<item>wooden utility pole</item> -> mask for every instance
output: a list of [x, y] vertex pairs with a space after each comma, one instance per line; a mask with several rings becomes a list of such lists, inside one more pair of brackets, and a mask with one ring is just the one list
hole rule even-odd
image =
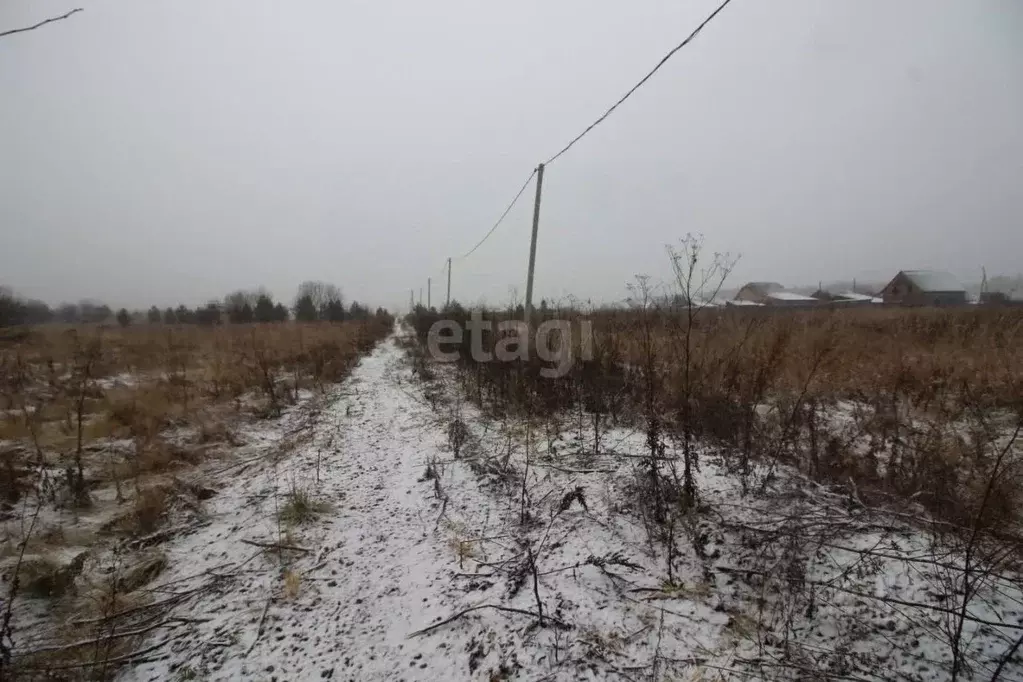
[[449, 256], [448, 260], [447, 285], [446, 302], [445, 307], [449, 307], [450, 303], [451, 279], [451, 272], [452, 260]]
[[415, 305], [414, 294], [414, 290], [410, 288], [410, 312], [414, 311]]
[[420, 287], [419, 294], [419, 303], [421, 307], [423, 300], [423, 291], [422, 287]]
[[431, 286], [432, 278], [428, 277], [427, 296], [427, 307], [428, 311], [432, 306], [431, 301]]
[[526, 293], [524, 312], [524, 319], [527, 324], [531, 324], [532, 314], [532, 298], [534, 275], [536, 247], [540, 208], [543, 176], [544, 170], [544, 164], [540, 163], [537, 169], [537, 180], [529, 258]]

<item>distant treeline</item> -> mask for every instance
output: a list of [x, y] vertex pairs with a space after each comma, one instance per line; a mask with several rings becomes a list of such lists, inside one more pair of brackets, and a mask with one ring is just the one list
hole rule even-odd
[[195, 324], [204, 325], [284, 322], [292, 319], [304, 322], [326, 321], [339, 322], [350, 319], [366, 319], [374, 315], [386, 315], [387, 311], [381, 307], [374, 311], [354, 300], [346, 306], [341, 290], [335, 285], [317, 281], [306, 281], [301, 284], [291, 307], [275, 300], [272, 294], [264, 289], [234, 291], [220, 300], [212, 300], [205, 304], [194, 308], [183, 305], [162, 309], [154, 305], [147, 311], [130, 311], [124, 308], [115, 313], [108, 305], [96, 301], [84, 300], [77, 303], [64, 303], [54, 308], [42, 301], [20, 298], [8, 289], [0, 286], [0, 327], [56, 323], [71, 324], [116, 322], [124, 327], [133, 323], [168, 324]]

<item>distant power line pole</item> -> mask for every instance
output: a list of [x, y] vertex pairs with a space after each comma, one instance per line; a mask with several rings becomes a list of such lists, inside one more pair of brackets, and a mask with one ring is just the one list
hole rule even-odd
[[529, 258], [526, 293], [524, 312], [524, 318], [527, 324], [532, 320], [532, 298], [535, 263], [536, 246], [539, 220], [544, 164], [540, 163], [537, 169], [537, 179]]
[[428, 277], [427, 296], [427, 309], [430, 309], [432, 307], [431, 302], [431, 286], [432, 278]]
[[[471, 255], [482, 246], [502, 223], [524, 193], [534, 175], [537, 175], [537, 182], [531, 240], [524, 311], [527, 324], [531, 320], [536, 244], [544, 167], [556, 161], [610, 116], [639, 89], [645, 85], [673, 56], [692, 42], [697, 36], [733, 0], [720, 0], [720, 5], [684, 39], [666, 54], [636, 83], [598, 117], [555, 154], [542, 163], [530, 174], [508, 206], [488, 232], [467, 252], [459, 258], [463, 259]], [[449, 260], [449, 281], [451, 268]]]
[[451, 279], [451, 272], [452, 260], [449, 256], [447, 264], [448, 265], [447, 280], [447, 285], [446, 302], [445, 307], [449, 307], [450, 303]]
[[413, 289], [410, 289], [410, 312], [414, 311], [415, 306], [414, 291]]
[[423, 291], [422, 287], [420, 287], [419, 292], [419, 304], [421, 307], [423, 300]]

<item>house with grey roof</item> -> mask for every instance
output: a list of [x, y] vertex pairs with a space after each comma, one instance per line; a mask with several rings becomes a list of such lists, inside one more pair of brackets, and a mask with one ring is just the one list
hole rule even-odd
[[775, 282], [749, 282], [739, 289], [734, 298], [737, 301], [742, 301], [760, 304], [764, 304], [768, 302], [768, 294], [778, 292], [784, 291], [784, 286]]
[[773, 306], [801, 307], [814, 306], [820, 302], [815, 298], [786, 290], [782, 285], [774, 282], [749, 282], [736, 292], [735, 301], [747, 304], [753, 304]]
[[831, 294], [830, 302], [850, 305], [870, 305], [884, 302], [881, 298], [852, 291], [844, 291]]
[[775, 291], [767, 293], [766, 302], [769, 305], [794, 306], [801, 307], [818, 305], [819, 301], [816, 298], [790, 291]]
[[902, 270], [884, 288], [880, 294], [885, 304], [910, 305], [922, 306], [961, 305], [967, 303], [966, 290], [956, 277], [947, 272], [932, 270]]

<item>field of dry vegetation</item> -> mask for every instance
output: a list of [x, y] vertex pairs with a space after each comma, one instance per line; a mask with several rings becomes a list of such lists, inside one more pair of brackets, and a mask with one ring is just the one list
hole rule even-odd
[[[420, 605], [436, 595], [405, 574], [391, 592], [410, 584], [406, 639], [431, 654], [431, 637], [455, 636], [466, 656], [435, 674], [503, 679], [549, 670], [546, 679], [574, 679], [586, 669], [605, 679], [682, 679], [711, 670], [757, 679], [1020, 679], [1023, 633], [1023, 311], [1017, 308], [758, 310], [705, 307], [695, 295], [658, 303], [640, 279], [629, 307], [588, 310], [547, 306], [534, 320], [568, 320], [572, 334], [554, 333], [554, 345], [574, 360], [560, 377], [541, 372], [558, 361], [530, 346], [526, 359], [483, 361], [514, 332], [464, 333], [450, 365], [429, 355], [431, 327], [442, 318], [469, 328], [472, 314], [493, 322], [521, 319], [521, 310], [415, 309], [395, 343], [379, 347], [348, 403], [329, 393], [395, 325], [386, 313], [341, 323], [40, 327], [7, 331], [0, 346], [0, 490], [4, 525], [0, 557], [4, 575], [0, 669], [35, 679], [112, 679], [127, 663], [163, 665], [185, 680], [211, 662], [197, 661], [187, 633], [215, 631], [220, 660], [208, 673], [229, 675], [262, 640], [270, 657], [293, 645], [262, 637], [267, 610], [295, 614], [295, 642], [341, 622], [321, 608], [319, 589], [344, 589], [343, 609], [358, 589], [389, 590], [392, 563], [430, 535], [451, 553], [432, 577], [451, 581], [443, 596], [464, 604], [445, 619]], [[211, 525], [203, 510], [228, 497], [205, 473], [238, 478], [262, 423], [277, 428], [260, 450], [274, 478], [263, 487], [260, 473], [230, 493], [230, 509]], [[205, 570], [181, 583], [160, 546], [202, 527]], [[216, 570], [227, 545], [255, 553], [229, 562], [233, 575], [272, 570], [281, 594], [253, 595]], [[395, 514], [410, 522], [409, 534], [372, 533], [374, 550], [389, 551], [369, 586], [361, 542]], [[320, 552], [346, 543], [360, 562], [354, 572], [299, 581], [326, 566]], [[276, 467], [302, 437], [308, 439], [293, 468], [314, 467], [315, 477], [294, 478], [279, 491]], [[246, 605], [228, 628], [213, 630], [203, 599]], [[531, 620], [498, 639], [481, 609]], [[333, 534], [316, 549], [297, 530], [319, 516]], [[333, 423], [316, 430], [317, 397], [332, 401]], [[244, 527], [258, 511], [272, 512], [269, 536]], [[332, 476], [320, 478], [320, 449], [332, 453]], [[52, 626], [46, 638], [31, 639], [36, 622]], [[252, 638], [241, 657], [238, 632]]]
[[[394, 320], [383, 312], [365, 319], [341, 322], [214, 325], [70, 326], [52, 325], [0, 330], [0, 516], [3, 522], [0, 550], [4, 590], [0, 640], [0, 680], [10, 663], [15, 602], [33, 601], [44, 610], [50, 608], [99, 628], [105, 615], [135, 606], [130, 593], [161, 571], [159, 554], [148, 555], [106, 588], [107, 595], [68, 602], [60, 599], [81, 571], [85, 559], [100, 548], [111, 549], [128, 566], [132, 550], [156, 545], [174, 507], [198, 504], [216, 491], [182, 481], [182, 474], [230, 455], [248, 427], [319, 395], [342, 380], [363, 355], [392, 330]], [[42, 656], [46, 664], [65, 663], [68, 675], [101, 679], [111, 674], [82, 662], [116, 658], [118, 640]]]
[[[591, 358], [586, 360], [578, 333], [572, 340], [576, 361], [568, 375], [554, 379], [540, 376], [540, 369], [551, 365], [533, 354], [529, 363], [474, 362], [467, 334], [458, 355], [478, 403], [490, 409], [538, 415], [566, 409], [582, 409], [597, 434], [604, 424], [629, 424], [655, 430], [658, 439], [680, 443], [699, 441], [724, 448], [749, 487], [755, 487], [753, 461], [780, 461], [821, 482], [856, 483], [860, 495], [912, 497], [933, 513], [955, 523], [969, 524], [994, 474], [985, 516], [1015, 533], [1023, 504], [1023, 482], [1011, 458], [998, 462], [998, 455], [1023, 418], [1023, 311], [1012, 309], [869, 309], [770, 312], [705, 308], [690, 322], [684, 309], [634, 309], [600, 310], [585, 314], [574, 310], [548, 310], [546, 318], [592, 322]], [[440, 316], [423, 312], [414, 319], [421, 338]], [[513, 318], [513, 312], [489, 311], [483, 317], [494, 322]], [[492, 352], [501, 335], [484, 333], [483, 350]], [[468, 312], [447, 310], [442, 316], [467, 324]]]
[[[457, 425], [468, 408], [497, 423], [517, 420], [537, 442], [531, 460], [528, 434], [523, 471], [507, 472], [508, 456], [490, 466], [493, 477], [520, 480], [512, 486], [524, 509], [557, 471], [588, 479], [610, 472], [602, 487], [619, 490], [610, 508], [634, 510], [665, 567], [661, 599], [686, 591], [692, 566], [711, 592], [738, 579], [757, 595], [748, 636], [757, 643], [749, 672], [755, 677], [799, 676], [827, 665], [823, 679], [891, 678], [882, 661], [901, 652], [898, 645], [885, 654], [867, 640], [897, 637], [850, 631], [868, 614], [892, 614], [891, 627], [907, 632], [933, 616], [929, 646], [908, 653], [902, 679], [997, 678], [1020, 667], [1017, 617], [984, 619], [976, 614], [1020, 590], [1023, 553], [1023, 310], [994, 308], [920, 309], [871, 308], [801, 311], [731, 309], [693, 304], [658, 305], [642, 295], [621, 309], [545, 309], [536, 318], [572, 320], [574, 333], [559, 343], [575, 360], [570, 371], [557, 379], [541, 375], [545, 362], [530, 343], [530, 360], [478, 362], [468, 333], [445, 349], [458, 351], [453, 372], [466, 406], [452, 410]], [[408, 318], [424, 349], [437, 319], [456, 319], [467, 329], [470, 313], [456, 305], [438, 314], [421, 308]], [[914, 587], [898, 597], [874, 594], [869, 581], [892, 578]], [[493, 352], [512, 332], [483, 332], [481, 350]], [[842, 647], [806, 634], [837, 629], [850, 638]], [[519, 310], [488, 310], [481, 317], [495, 323], [522, 317]], [[424, 351], [415, 362], [427, 381], [440, 371]], [[987, 652], [975, 644], [976, 629], [1003, 639]], [[621, 449], [631, 432], [641, 438], [640, 453]], [[577, 333], [583, 320], [592, 324], [592, 338]], [[922, 635], [917, 633], [904, 648], [919, 647]], [[669, 664], [654, 655], [653, 670]]]

